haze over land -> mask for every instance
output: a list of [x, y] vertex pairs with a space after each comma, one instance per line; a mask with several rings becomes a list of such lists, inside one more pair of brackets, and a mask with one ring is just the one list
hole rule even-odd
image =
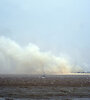
[[22, 73], [33, 74], [37, 73], [39, 74], [45, 72], [43, 71], [44, 69], [46, 73], [51, 74], [69, 73], [73, 72], [84, 71], [89, 71], [90, 73], [90, 0], [38, 0], [1, 0], [0, 3], [0, 73]]
[[25, 47], [22, 47], [14, 41], [9, 39], [10, 38], [0, 37], [0, 70], [1, 68], [0, 73], [10, 73], [17, 74], [15, 73], [22, 74], [43, 74], [45, 72], [47, 74], [54, 74], [69, 73], [73, 72], [73, 68], [75, 71], [75, 68], [73, 67], [76, 67], [77, 71], [82, 71], [82, 69], [80, 67], [72, 66], [74, 65], [70, 63], [72, 62], [68, 62], [70, 61], [64, 57], [58, 56], [53, 55], [51, 52], [45, 52], [41, 51], [39, 47], [33, 44], [29, 44]]

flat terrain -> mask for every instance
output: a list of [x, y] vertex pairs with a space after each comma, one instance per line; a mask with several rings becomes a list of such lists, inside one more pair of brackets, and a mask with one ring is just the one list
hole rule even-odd
[[[40, 75], [0, 75], [0, 97], [2, 98], [9, 97], [19, 100], [29, 100], [33, 99], [32, 100], [42, 99], [49, 100], [47, 99], [54, 100], [79, 100], [79, 99], [81, 100], [89, 100], [90, 98], [90, 75], [48, 75], [44, 78]], [[74, 99], [76, 98], [80, 98], [78, 99]], [[22, 98], [20, 99], [17, 98]], [[3, 98], [2, 100], [4, 100]]]

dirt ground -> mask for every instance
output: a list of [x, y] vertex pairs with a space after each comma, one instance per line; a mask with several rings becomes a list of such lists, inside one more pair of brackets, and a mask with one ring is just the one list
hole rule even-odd
[[[79, 100], [81, 98], [84, 98], [84, 99], [81, 99], [83, 100], [88, 100], [90, 99], [90, 75], [48, 75], [44, 78], [40, 75], [0, 75], [0, 95], [1, 99], [2, 97], [4, 98], [8, 97], [12, 98], [16, 98], [18, 99], [16, 100], [21, 100], [17, 98], [26, 98], [28, 99], [20, 99], [23, 100], [29, 100], [33, 99], [31, 100], [44, 99], [42, 100], [46, 99], [57, 100], [61, 98], [61, 100]], [[76, 99], [74, 98], [79, 98], [79, 99]], [[88, 98], [86, 99], [85, 98]]]

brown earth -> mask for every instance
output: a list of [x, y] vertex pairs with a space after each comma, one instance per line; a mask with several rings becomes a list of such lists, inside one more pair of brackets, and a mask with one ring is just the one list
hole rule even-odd
[[12, 97], [19, 98], [17, 97], [22, 98], [22, 97], [29, 98], [47, 98], [64, 96], [71, 97], [88, 97], [89, 99], [90, 95], [90, 75], [47, 75], [46, 78], [42, 78], [42, 76], [40, 75], [0, 75], [0, 97]]

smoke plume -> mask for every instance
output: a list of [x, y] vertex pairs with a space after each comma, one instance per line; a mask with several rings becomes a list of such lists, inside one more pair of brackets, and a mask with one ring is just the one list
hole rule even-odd
[[44, 74], [42, 73], [51, 74], [56, 74], [67, 73], [71, 73], [72, 71], [72, 66], [68, 60], [59, 56], [56, 56], [49, 52], [42, 52], [39, 47], [35, 45], [30, 43], [28, 46], [24, 47], [22, 47], [14, 41], [8, 38], [2, 37], [0, 37], [0, 73], [4, 73], [17, 74]]

